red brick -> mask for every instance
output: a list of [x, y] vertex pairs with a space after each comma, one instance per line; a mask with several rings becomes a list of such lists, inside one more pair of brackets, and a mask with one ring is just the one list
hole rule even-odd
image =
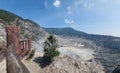
[[31, 39], [28, 39], [28, 49], [31, 50]]
[[6, 27], [6, 29], [7, 33], [6, 31], [7, 39], [7, 47], [12, 44], [14, 44], [14, 48], [17, 55], [20, 55], [19, 44], [19, 30], [17, 26], [9, 25]]

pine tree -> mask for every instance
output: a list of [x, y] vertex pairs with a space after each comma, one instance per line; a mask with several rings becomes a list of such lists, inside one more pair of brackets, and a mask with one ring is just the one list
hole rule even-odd
[[44, 43], [44, 57], [43, 57], [45, 61], [50, 63], [51, 61], [52, 63], [53, 58], [57, 56], [59, 56], [60, 53], [59, 52], [57, 49], [57, 45], [58, 47], [56, 39], [53, 35], [50, 35]]
[[52, 63], [53, 58], [57, 56], [59, 56], [60, 53], [59, 52], [57, 49], [57, 45], [58, 47], [56, 39], [53, 35], [50, 35], [44, 43], [44, 57], [43, 57], [45, 61], [50, 63], [51, 61]]

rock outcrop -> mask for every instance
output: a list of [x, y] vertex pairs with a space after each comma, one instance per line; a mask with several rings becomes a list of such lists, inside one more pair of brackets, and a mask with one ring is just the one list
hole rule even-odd
[[50, 65], [43, 68], [42, 67], [40, 71], [42, 72], [40, 73], [105, 73], [103, 67], [102, 66], [95, 63], [89, 62], [79, 59], [73, 59], [67, 56], [62, 56], [64, 57], [58, 57], [54, 58], [54, 60]]

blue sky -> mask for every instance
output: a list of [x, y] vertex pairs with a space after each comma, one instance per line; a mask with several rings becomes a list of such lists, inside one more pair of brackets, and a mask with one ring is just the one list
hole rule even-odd
[[11, 12], [16, 14], [24, 18], [25, 19], [31, 19], [41, 25], [39, 26], [46, 27], [55, 27], [59, 28], [66, 27], [71, 27], [75, 29], [89, 33], [95, 34], [112, 35], [116, 36], [120, 36], [120, 0], [0, 0], [0, 8]]

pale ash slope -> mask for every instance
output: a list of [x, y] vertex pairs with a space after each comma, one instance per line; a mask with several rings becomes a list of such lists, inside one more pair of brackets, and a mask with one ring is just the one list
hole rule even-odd
[[67, 55], [72, 58], [77, 59], [90, 60], [96, 57], [93, 56], [94, 52], [94, 51], [90, 49], [83, 48], [69, 47], [61, 47], [57, 49], [61, 52], [61, 55]]
[[[64, 47], [59, 50], [63, 52], [62, 53], [71, 57], [76, 58], [81, 58], [85, 60], [85, 58], [89, 59], [91, 58], [92, 59], [88, 61], [96, 62], [97, 64], [101, 64], [104, 68], [106, 72], [107, 73], [111, 73], [117, 65], [120, 65], [120, 54], [118, 49], [118, 51], [113, 49], [103, 48], [105, 47], [98, 46], [93, 42], [92, 41], [81, 38], [72, 37], [66, 36], [59, 36], [58, 38], [57, 36], [58, 42], [60, 45], [60, 47]], [[81, 49], [84, 48], [82, 49], [87, 50], [86, 53], [82, 54], [79, 55], [79, 54], [76, 55], [77, 52], [74, 52], [72, 51], [72, 53], [70, 49], [71, 47], [76, 48], [83, 52]], [[90, 55], [87, 56], [87, 54], [92, 54]], [[86, 56], [83, 57], [83, 55], [86, 55]], [[88, 51], [92, 51], [92, 53], [90, 52]], [[71, 49], [73, 50], [74, 50], [75, 49]], [[90, 56], [90, 58], [88, 57]], [[62, 38], [59, 38], [60, 37]], [[66, 47], [68, 48], [65, 48]], [[66, 49], [63, 49], [64, 48]]]
[[95, 45], [90, 41], [80, 38], [68, 37], [56, 36], [56, 37], [58, 41], [58, 45], [59, 45], [58, 49], [61, 53], [61, 55], [66, 55], [75, 59], [77, 59], [90, 60], [96, 58], [94, 56], [96, 48], [96, 45]]

